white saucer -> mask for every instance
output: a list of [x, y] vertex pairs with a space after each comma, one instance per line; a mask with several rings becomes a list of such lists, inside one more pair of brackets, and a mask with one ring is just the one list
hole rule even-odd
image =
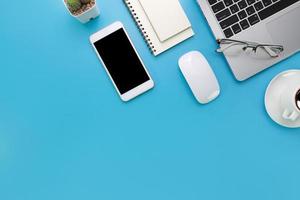
[[299, 117], [296, 121], [292, 121], [286, 120], [282, 117], [283, 109], [280, 105], [280, 97], [283, 91], [287, 88], [289, 84], [293, 83], [298, 82], [298, 83], [300, 87], [300, 70], [289, 70], [284, 72], [283, 72], [276, 76], [270, 83], [266, 91], [265, 98], [265, 106], [268, 113], [271, 118], [277, 123], [283, 126], [290, 128], [299, 128], [300, 126], [300, 119]]

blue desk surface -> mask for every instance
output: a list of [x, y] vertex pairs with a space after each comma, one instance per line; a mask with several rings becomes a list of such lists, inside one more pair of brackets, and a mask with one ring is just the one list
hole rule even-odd
[[[300, 54], [296, 55], [272, 68], [245, 82], [240, 83], [235, 80], [222, 56], [215, 53], [216, 44], [201, 12], [194, 0], [181, 0], [182, 4], [197, 35], [158, 57], [151, 56], [138, 30], [121, 0], [97, 0], [101, 11], [100, 18], [84, 26], [69, 16], [61, 1], [1, 1], [0, 60], [0, 200], [75, 200], [90, 199], [113, 200], [180, 200], [184, 199], [195, 200], [203, 199], [208, 200], [300, 200], [300, 131], [283, 128], [271, 121], [264, 108], [264, 94], [269, 81], [279, 72], [293, 68], [300, 68]], [[116, 20], [123, 22], [152, 76], [156, 84], [155, 89], [129, 103], [121, 102], [103, 68], [100, 64], [88, 41], [88, 36]], [[207, 57], [219, 79], [222, 89], [222, 94], [217, 100], [206, 106], [199, 105], [194, 99], [177, 66], [179, 56], [191, 50], [199, 50]]]

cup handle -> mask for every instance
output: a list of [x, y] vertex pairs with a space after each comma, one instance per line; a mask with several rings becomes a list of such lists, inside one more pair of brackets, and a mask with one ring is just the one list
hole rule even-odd
[[282, 117], [287, 120], [296, 121], [298, 119], [299, 115], [296, 111], [294, 111], [290, 112], [290, 111], [286, 109], [283, 113]]

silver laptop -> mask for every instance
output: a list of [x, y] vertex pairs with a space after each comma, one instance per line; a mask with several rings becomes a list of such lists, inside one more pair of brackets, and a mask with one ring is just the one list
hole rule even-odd
[[223, 52], [237, 80], [241, 81], [245, 80], [263, 70], [296, 53], [300, 50], [300, 0], [197, 0], [213, 32], [216, 39], [222, 39], [224, 38], [238, 40], [256, 42], [266, 44], [272, 44], [281, 45], [285, 48], [283, 52], [279, 57], [274, 58], [263, 55], [255, 55], [245, 52], [234, 53], [230, 52]]

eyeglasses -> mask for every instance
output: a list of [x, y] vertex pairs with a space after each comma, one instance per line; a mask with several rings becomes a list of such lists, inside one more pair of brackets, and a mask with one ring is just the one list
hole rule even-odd
[[220, 48], [216, 51], [220, 53], [225, 53], [225, 51], [232, 50], [234, 46], [235, 47], [241, 50], [241, 49], [244, 51], [250, 50], [256, 54], [262, 51], [266, 52], [270, 57], [275, 58], [279, 57], [282, 52], [284, 51], [284, 47], [281, 45], [261, 44], [255, 42], [243, 41], [228, 39], [217, 39], [217, 43], [219, 44]]

